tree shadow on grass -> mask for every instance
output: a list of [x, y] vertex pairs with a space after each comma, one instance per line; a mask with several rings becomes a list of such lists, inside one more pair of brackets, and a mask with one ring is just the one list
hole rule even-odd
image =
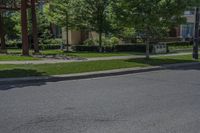
[[166, 58], [162, 59], [154, 58], [147, 59], [143, 58], [139, 58], [137, 59], [130, 59], [125, 61], [130, 62], [146, 65], [149, 66], [160, 66], [172, 64], [181, 63], [189, 63], [194, 62], [196, 61], [184, 59], [174, 59]]
[[[18, 78], [23, 77], [25, 79], [27, 78], [25, 77], [41, 76], [47, 75], [45, 73], [36, 71], [37, 70], [25, 69], [13, 69], [11, 70], [0, 70], [0, 78], [1, 76], [0, 80], [2, 78], [10, 78], [14, 77]], [[41, 82], [43, 81], [38, 82], [34, 82], [30, 80], [31, 81], [22, 81], [24, 82], [18, 81], [6, 81], [8, 80], [0, 82], [0, 91], [3, 91], [8, 90], [13, 88], [31, 86], [39, 86], [44, 85], [47, 83], [45, 82]]]
[[[142, 64], [146, 66], [161, 66], [161, 68], [159, 69], [155, 69], [155, 71], [162, 70], [162, 69], [173, 70], [187, 70], [185, 71], [191, 70], [195, 70], [199, 71], [200, 69], [200, 62], [198, 61], [193, 60], [189, 59], [188, 60], [186, 59], [175, 59], [165, 58], [161, 59], [155, 58], [147, 59], [143, 58], [139, 58], [137, 59], [130, 59], [125, 61], [130, 62], [132, 62]], [[180, 64], [182, 63], [196, 63], [194, 64], [190, 64], [181, 66], [177, 65], [177, 66], [173, 64]]]

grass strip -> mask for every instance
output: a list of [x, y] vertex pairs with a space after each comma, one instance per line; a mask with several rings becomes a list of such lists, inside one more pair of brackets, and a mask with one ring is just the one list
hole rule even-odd
[[197, 62], [192, 59], [191, 55], [186, 55], [182, 56], [178, 56], [164, 57], [165, 56], [160, 57], [152, 58], [148, 60], [144, 59], [138, 59], [118, 60], [97, 61], [85, 62], [78, 62], [68, 63], [48, 64], [43, 64], [35, 65], [31, 64], [17, 65], [0, 65], [0, 78], [22, 77], [37, 76], [48, 76], [53, 75], [70, 74], [77, 73], [90, 72], [108, 70], [118, 69], [125, 68], [144, 67], [153, 66], [157, 66], [167, 64], [181, 63], [192, 62]]

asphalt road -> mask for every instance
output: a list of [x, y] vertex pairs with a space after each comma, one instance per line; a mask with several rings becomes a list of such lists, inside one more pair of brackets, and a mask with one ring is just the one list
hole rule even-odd
[[200, 65], [191, 66], [191, 67], [142, 73], [138, 74], [123, 75], [119, 76], [67, 81], [51, 82], [26, 83], [16, 84], [12, 83], [4, 85], [0, 85], [0, 133], [200, 133]]

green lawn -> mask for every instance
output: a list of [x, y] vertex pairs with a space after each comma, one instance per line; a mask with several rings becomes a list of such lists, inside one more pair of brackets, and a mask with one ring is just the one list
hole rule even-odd
[[[141, 55], [145, 53], [133, 52], [119, 52], [105, 53], [89, 52], [64, 52], [60, 50], [42, 50], [44, 51], [40, 51], [42, 55], [61, 55], [73, 57], [89, 58], [98, 57], [105, 57], [118, 56], [122, 56], [137, 55]], [[15, 54], [20, 54], [21, 52], [21, 50], [17, 49], [10, 49], [9, 48], [8, 53]], [[32, 51], [31, 52], [32, 54]]]
[[169, 51], [172, 52], [192, 52], [193, 48], [193, 46], [169, 46]]
[[37, 76], [51, 75], [68, 74], [77, 73], [88, 72], [97, 71], [108, 70], [124, 68], [145, 67], [150, 66], [154, 66], [166, 64], [180, 63], [189, 62], [194, 62], [191, 57], [191, 55], [183, 56], [165, 57], [153, 58], [149, 60], [143, 59], [139, 59], [119, 60], [99, 61], [84, 62], [68, 63], [51, 64], [37, 65], [33, 65], [29, 64], [25, 65], [0, 65], [0, 78], [20, 77]]
[[30, 56], [31, 57], [27, 56], [13, 55], [4, 55], [0, 54], [0, 61], [22, 61], [35, 60], [41, 60], [39, 58], [35, 58]]
[[[45, 51], [41, 51], [41, 53], [39, 54], [48, 56], [50, 55], [54, 56], [55, 55], [60, 55], [68, 57], [72, 57], [85, 58], [100, 57], [104, 57], [121, 56], [136, 55], [140, 55], [143, 53], [129, 52], [120, 52], [104, 53], [87, 52], [64, 52], [60, 50], [43, 50]], [[20, 61], [37, 60], [41, 60], [41, 58], [36, 58], [31, 56], [25, 57], [26, 56], [21, 56], [21, 50], [19, 49], [9, 49], [8, 52], [10, 54], [4, 55], [6, 54], [0, 54], [0, 61]], [[31, 55], [33, 52], [34, 51], [30, 51]]]

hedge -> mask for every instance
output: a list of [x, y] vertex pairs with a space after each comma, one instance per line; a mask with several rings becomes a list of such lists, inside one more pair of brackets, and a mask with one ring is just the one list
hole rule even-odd
[[[55, 44], [40, 44], [39, 47], [41, 50], [55, 49], [60, 49], [61, 47], [61, 45]], [[32, 48], [33, 48], [33, 47], [32, 46]]]
[[73, 51], [85, 51], [98, 52], [99, 51], [99, 47], [97, 46], [92, 46], [80, 45], [76, 45], [71, 47]]
[[[146, 45], [144, 44], [131, 44], [127, 45], [116, 45], [114, 49], [115, 49], [116, 52], [125, 52], [129, 51], [138, 52], [145, 52], [146, 50]], [[150, 45], [150, 52], [154, 51], [153, 50], [153, 45]]]
[[170, 47], [177, 46], [175, 47], [181, 46], [179, 47], [186, 46], [192, 46], [193, 44], [193, 42], [169, 42], [165, 44], [168, 44], [166, 45]]
[[[60, 49], [62, 43], [62, 39], [54, 38], [56, 39], [47, 39], [42, 42], [40, 40], [39, 45], [40, 49]], [[7, 43], [7, 48], [16, 48], [20, 49], [22, 48], [22, 44], [21, 40], [8, 40]], [[31, 45], [30, 44], [30, 48], [32, 48], [35, 46]]]
[[[130, 51], [137, 52], [145, 52], [146, 50], [146, 45], [144, 44], [133, 44], [131, 45], [116, 45], [112, 47], [103, 47], [103, 51], [106, 52], [126, 52]], [[99, 46], [93, 46], [79, 45], [75, 45], [77, 46], [72, 46], [72, 49], [75, 51], [83, 51], [98, 52], [99, 50]], [[153, 51], [153, 47], [151, 44], [150, 50], [151, 52]]]
[[[137, 52], [145, 52], [146, 50], [146, 45], [144, 44], [125, 44], [121, 45], [107, 46], [103, 47], [103, 51], [106, 52], [126, 52], [130, 51]], [[77, 51], [83, 51], [98, 52], [99, 50], [99, 46], [97, 45], [93, 46], [79, 45], [74, 45], [76, 46], [71, 46], [72, 50]], [[193, 45], [192, 42], [169, 42], [171, 43], [166, 43], [168, 48], [171, 47], [188, 47]], [[61, 45], [59, 44], [40, 44], [39, 46], [41, 50], [48, 49], [60, 49]], [[16, 48], [21, 49], [22, 47], [22, 43], [19, 41], [12, 41], [14, 42], [10, 42], [7, 46], [7, 48]], [[152, 53], [153, 49], [153, 45], [150, 46], [150, 50]], [[33, 48], [33, 46], [30, 47]]]

